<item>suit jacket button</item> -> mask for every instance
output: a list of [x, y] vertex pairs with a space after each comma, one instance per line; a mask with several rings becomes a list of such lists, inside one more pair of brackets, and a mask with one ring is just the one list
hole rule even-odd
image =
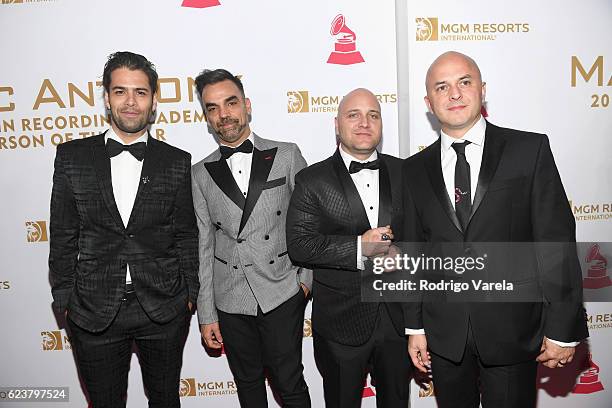
[[279, 216], [281, 215], [281, 211], [279, 209], [279, 212], [278, 210], [276, 214]]
[[233, 267], [234, 269], [238, 269], [238, 266], [234, 265]]
[[221, 226], [221, 222], [218, 221], [215, 223], [219, 226]]
[[237, 243], [242, 243], [244, 240], [245, 239], [239, 238], [237, 239]]
[[268, 263], [273, 264], [274, 264], [274, 260], [272, 260]]
[[269, 240], [269, 235], [265, 235], [264, 238], [265, 240]]
[[136, 236], [133, 234], [128, 234], [129, 239], [130, 238], [134, 238]]

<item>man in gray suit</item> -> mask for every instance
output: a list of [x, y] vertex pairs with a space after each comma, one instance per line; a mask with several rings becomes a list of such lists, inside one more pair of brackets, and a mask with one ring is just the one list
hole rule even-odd
[[310, 399], [301, 361], [304, 311], [312, 281], [312, 271], [294, 266], [287, 255], [285, 232], [286, 213], [294, 186], [294, 175], [307, 165], [296, 144], [262, 139], [250, 131], [251, 102], [245, 95], [241, 81], [226, 70], [203, 70], [195, 81], [209, 127], [219, 139], [220, 147], [192, 168], [193, 197], [199, 230], [200, 288], [197, 304], [199, 323], [206, 346], [218, 350], [223, 344], [237, 387], [241, 407], [267, 407], [264, 368], [271, 374], [271, 383], [285, 407], [310, 407]]

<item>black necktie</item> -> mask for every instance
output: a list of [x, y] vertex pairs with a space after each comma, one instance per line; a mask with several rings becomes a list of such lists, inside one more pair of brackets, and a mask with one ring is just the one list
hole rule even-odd
[[463, 143], [454, 143], [451, 145], [456, 152], [457, 156], [455, 171], [455, 210], [463, 230], [465, 231], [469, 218], [471, 210], [470, 168], [465, 155], [465, 147], [472, 142], [467, 141]]
[[221, 145], [219, 149], [220, 149], [221, 157], [223, 159], [227, 159], [235, 153], [240, 152], [249, 154], [253, 152], [253, 145], [251, 141], [247, 138], [239, 147], [233, 148], [227, 146]]
[[355, 161], [351, 161], [349, 168], [349, 173], [352, 174], [356, 173], [364, 169], [375, 170], [379, 169], [380, 165], [380, 163], [379, 159], [375, 159], [377, 160], [362, 163]]
[[118, 155], [124, 151], [127, 151], [135, 157], [138, 161], [142, 161], [144, 159], [146, 148], [146, 142], [140, 142], [128, 145], [125, 145], [113, 139], [109, 138], [106, 143], [106, 147], [109, 157], [114, 157]]

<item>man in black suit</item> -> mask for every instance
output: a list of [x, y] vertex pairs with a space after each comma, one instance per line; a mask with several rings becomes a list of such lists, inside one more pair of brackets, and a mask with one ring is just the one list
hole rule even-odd
[[[478, 66], [471, 58], [456, 52], [448, 52], [438, 57], [427, 71], [425, 103], [441, 124], [441, 137], [429, 147], [406, 161], [403, 174], [406, 213], [404, 240], [437, 243], [459, 242], [469, 252], [468, 242], [487, 242], [506, 243], [508, 253], [515, 253], [513, 243], [535, 243], [531, 253], [523, 252], [521, 262], [532, 267], [513, 269], [516, 280], [522, 280], [515, 289], [524, 293], [529, 290], [537, 295], [533, 302], [434, 302], [423, 297], [423, 302], [413, 304], [408, 315], [409, 352], [415, 367], [424, 372], [431, 366], [438, 407], [478, 407], [481, 400], [483, 407], [534, 407], [536, 399], [536, 370], [538, 361], [550, 368], [561, 367], [571, 361], [578, 342], [588, 336], [582, 301], [581, 273], [575, 253], [556, 253], [565, 258], [558, 268], [551, 268], [546, 257], [535, 258], [544, 242], [575, 243], [575, 223], [546, 136], [498, 127], [485, 121], [480, 112], [486, 91]], [[507, 256], [504, 261], [505, 266], [516, 265], [517, 260]], [[562, 282], [562, 291], [554, 286]]]
[[407, 346], [403, 312], [399, 303], [362, 302], [361, 296], [362, 274], [365, 258], [388, 253], [395, 230], [401, 230], [401, 197], [399, 193], [401, 166], [401, 160], [375, 151], [382, 137], [382, 121], [379, 102], [371, 92], [365, 89], [356, 89], [342, 98], [335, 121], [339, 146], [334, 155], [301, 171], [297, 176], [287, 218], [287, 233], [288, 251], [293, 261], [313, 267], [313, 303], [312, 316], [315, 357], [323, 378], [326, 407], [360, 407], [363, 388], [369, 365], [376, 383], [378, 407], [406, 407], [408, 403], [410, 364], [406, 351]]
[[103, 79], [106, 107], [111, 117], [111, 128], [100, 135], [59, 145], [57, 149], [51, 203], [49, 268], [55, 311], [66, 314], [78, 367], [93, 407], [120, 407], [125, 405], [132, 346], [136, 344], [150, 407], [180, 407], [178, 392], [183, 349], [187, 334], [192, 305], [196, 302], [199, 289], [197, 244], [198, 234], [192, 200], [190, 174], [190, 154], [151, 138], [147, 129], [156, 106], [155, 95], [158, 77], [153, 65], [143, 56], [129, 52], [118, 52], [111, 55], [104, 68]]

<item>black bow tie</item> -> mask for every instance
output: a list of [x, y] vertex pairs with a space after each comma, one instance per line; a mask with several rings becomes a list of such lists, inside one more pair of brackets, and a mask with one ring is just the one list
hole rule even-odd
[[233, 148], [226, 146], [221, 145], [219, 149], [220, 149], [221, 157], [223, 159], [227, 159], [233, 155], [233, 154], [238, 152], [245, 153], [249, 154], [253, 152], [253, 145], [251, 141], [247, 139], [239, 147]]
[[106, 147], [109, 157], [114, 157], [118, 155], [124, 151], [127, 151], [135, 157], [138, 161], [142, 161], [144, 159], [146, 148], [146, 142], [140, 142], [128, 145], [125, 145], [113, 139], [109, 138], [106, 143]]
[[376, 160], [363, 163], [357, 162], [355, 161], [351, 161], [349, 168], [349, 173], [352, 174], [356, 173], [364, 169], [374, 170], [378, 170], [380, 167], [380, 163], [379, 159], [376, 159]]

